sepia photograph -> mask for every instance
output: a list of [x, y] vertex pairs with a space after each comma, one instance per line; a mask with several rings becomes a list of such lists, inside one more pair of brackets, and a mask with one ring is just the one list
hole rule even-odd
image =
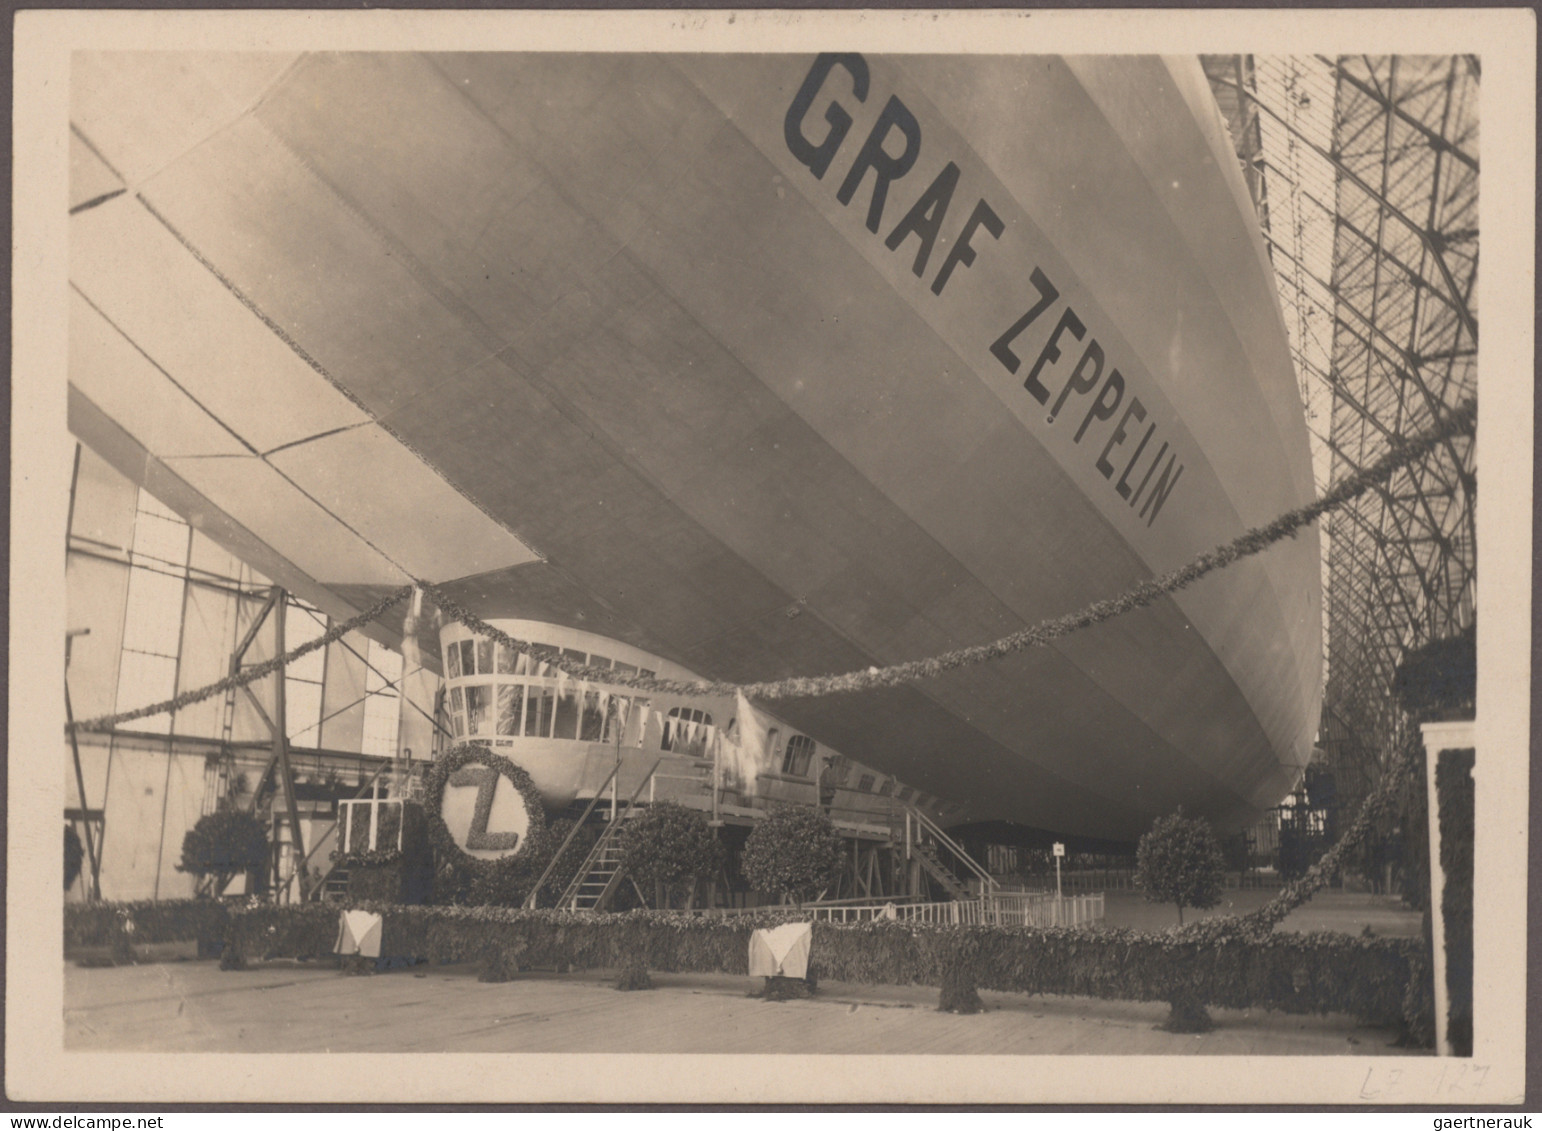
[[33, 1102], [1175, 1103], [1518, 1104], [1524, 1097], [1529, 703], [1535, 28], [1531, 13], [842, 12], [118, 13], [25, 12], [17, 17], [6, 1093]]

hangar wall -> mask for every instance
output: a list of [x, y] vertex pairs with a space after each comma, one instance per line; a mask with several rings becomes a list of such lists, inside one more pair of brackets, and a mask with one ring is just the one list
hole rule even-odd
[[[74, 718], [87, 719], [156, 703], [212, 683], [227, 675], [230, 655], [268, 599], [270, 582], [173, 514], [82, 444], [73, 477], [66, 568], [69, 691]], [[271, 732], [257, 706], [244, 694], [232, 693], [121, 725], [108, 734], [78, 733], [79, 754], [87, 801], [82, 805], [67, 741], [64, 766], [66, 819], [82, 820], [82, 809], [101, 821], [101, 895], [110, 899], [175, 898], [192, 894], [194, 878], [176, 871], [183, 834], [235, 787], [234, 802], [247, 805], [271, 748]], [[301, 784], [354, 783], [396, 752], [399, 732], [408, 744], [426, 738], [426, 721], [396, 693], [402, 657], [359, 634], [350, 634], [289, 666], [286, 695], [292, 765]], [[291, 596], [286, 618], [286, 644], [290, 649], [327, 631], [328, 618]], [[246, 664], [260, 663], [275, 654], [271, 617], [247, 649]], [[266, 678], [249, 686], [263, 713], [273, 713], [274, 681]], [[67, 898], [83, 898], [85, 881], [78, 880]], [[401, 711], [414, 715], [413, 726], [401, 728]]]

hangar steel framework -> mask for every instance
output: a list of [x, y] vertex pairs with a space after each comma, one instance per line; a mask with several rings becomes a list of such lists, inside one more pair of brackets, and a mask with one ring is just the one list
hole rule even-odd
[[[1319, 490], [1329, 487], [1383, 455], [1392, 439], [1425, 429], [1438, 413], [1476, 395], [1480, 62], [1473, 56], [1209, 56], [1203, 61], [1261, 216], [1306, 406]], [[1329, 518], [1324, 534], [1326, 678], [1321, 743], [1346, 795], [1362, 794], [1403, 739], [1408, 724], [1391, 692], [1395, 671], [1409, 650], [1472, 627], [1476, 588], [1475, 453], [1472, 438], [1460, 436]]]

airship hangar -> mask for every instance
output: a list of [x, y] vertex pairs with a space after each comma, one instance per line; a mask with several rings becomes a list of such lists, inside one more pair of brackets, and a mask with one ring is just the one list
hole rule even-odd
[[[939, 897], [1059, 844], [1107, 864], [1180, 805], [1265, 860], [1291, 837], [1322, 836], [1374, 787], [1411, 726], [1392, 689], [1407, 656], [1474, 628], [1476, 471], [1472, 436], [1459, 432], [1293, 534], [1146, 601], [1128, 595], [1352, 481], [1476, 394], [1480, 62], [1468, 56], [946, 57], [868, 54], [207, 53], [91, 51], [73, 57], [69, 105], [68, 595], [66, 823], [86, 853], [71, 899], [182, 899], [208, 883], [178, 869], [184, 836], [209, 814], [242, 809], [270, 830], [270, 861], [242, 882], [281, 900], [324, 899], [347, 889], [337, 838], [418, 792], [434, 762], [471, 746], [519, 767], [547, 817], [600, 825], [668, 801], [703, 813], [731, 850], [713, 899], [750, 901], [732, 852], [778, 806], [822, 810], [851, 854], [836, 897]], [[599, 908], [625, 884], [595, 868], [567, 879], [566, 906]]]

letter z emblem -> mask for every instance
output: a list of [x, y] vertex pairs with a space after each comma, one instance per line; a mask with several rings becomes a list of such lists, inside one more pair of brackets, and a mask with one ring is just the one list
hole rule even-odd
[[500, 775], [496, 769], [484, 766], [464, 766], [453, 773], [448, 782], [450, 786], [475, 786], [478, 790], [473, 816], [466, 838], [465, 848], [469, 850], [511, 850], [519, 845], [519, 832], [488, 833], [488, 823]]

